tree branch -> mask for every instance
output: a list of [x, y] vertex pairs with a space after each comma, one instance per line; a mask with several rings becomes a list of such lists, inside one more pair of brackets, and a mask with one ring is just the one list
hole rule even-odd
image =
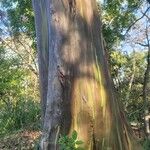
[[148, 47], [148, 44], [137, 43], [135, 44], [139, 44], [139, 45], [144, 47]]
[[142, 12], [143, 15], [132, 23], [128, 28], [126, 31], [127, 32], [123, 35], [125, 36], [129, 31], [132, 27], [133, 26], [146, 15], [147, 11], [148, 12], [150, 8], [149, 6], [143, 14]]

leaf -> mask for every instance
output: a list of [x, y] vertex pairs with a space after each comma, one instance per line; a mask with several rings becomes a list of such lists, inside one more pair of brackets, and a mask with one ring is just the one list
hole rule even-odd
[[77, 132], [75, 131], [73, 131], [72, 135], [72, 139], [75, 140], [77, 139]]
[[83, 141], [76, 141], [76, 145], [80, 145], [83, 144]]
[[85, 150], [85, 149], [81, 147], [77, 147], [79, 148], [76, 148], [76, 150]]

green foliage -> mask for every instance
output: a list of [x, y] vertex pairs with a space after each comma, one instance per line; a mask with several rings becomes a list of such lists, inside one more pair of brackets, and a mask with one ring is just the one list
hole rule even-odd
[[15, 36], [17, 38], [18, 35], [20, 35], [20, 33], [23, 33], [27, 35], [32, 41], [33, 42], [32, 47], [35, 51], [35, 31], [34, 20], [34, 16], [32, 6], [32, 0], [2, 0], [2, 8], [3, 6], [6, 10], [7, 14], [7, 22], [11, 28], [11, 35]]
[[[25, 74], [24, 70], [21, 69], [19, 63], [20, 65], [20, 60], [11, 54], [5, 52], [7, 51], [2, 47], [0, 49], [0, 84], [0, 100], [3, 101], [7, 101], [7, 99], [14, 99], [14, 97], [21, 94], [23, 88], [22, 84], [23, 80], [23, 78]], [[11, 57], [8, 56], [11, 55]]]
[[39, 127], [40, 121], [39, 123], [40, 117], [40, 108], [38, 103], [31, 100], [20, 99], [15, 102], [17, 103], [12, 103], [12, 105], [8, 107], [3, 103], [2, 102], [0, 107], [2, 108], [0, 112], [0, 130], [1, 136], [7, 133], [24, 128], [29, 128], [35, 130], [39, 129]]
[[144, 150], [149, 150], [150, 148], [150, 140], [148, 139], [147, 139], [143, 142], [143, 146]]
[[129, 54], [123, 53], [120, 51], [113, 51], [110, 56], [111, 72], [120, 100], [123, 102], [125, 110], [130, 121], [137, 121], [140, 119], [142, 119], [143, 114], [144, 116], [143, 105], [142, 93], [143, 91], [143, 82], [144, 74], [146, 67], [146, 53], [144, 52], [133, 52]]
[[83, 143], [83, 142], [77, 139], [77, 135], [78, 136], [76, 131], [73, 131], [71, 137], [65, 136], [61, 136], [58, 141], [59, 146], [60, 144], [60, 149], [63, 150], [84, 150], [80, 145], [84, 144]]
[[14, 54], [2, 47], [0, 49], [0, 135], [3, 135], [9, 132], [30, 126], [33, 129], [37, 129], [39, 124], [40, 116], [40, 105], [37, 101], [32, 99], [33, 95], [28, 95], [26, 85], [27, 87], [26, 75], [27, 77], [27, 72], [26, 70], [22, 68], [20, 59]]
[[117, 44], [121, 41], [125, 39], [124, 38], [123, 34], [125, 30], [130, 26], [135, 19], [136, 18], [135, 13], [138, 7], [141, 5], [142, 1], [138, 0], [117, 0], [105, 0], [105, 2], [102, 6], [103, 13], [102, 14], [103, 30], [103, 34], [107, 44], [107, 46], [109, 49], [116, 44]]
[[120, 51], [112, 51], [110, 55], [111, 73], [113, 78], [114, 78], [121, 75], [122, 73], [123, 70], [124, 72], [125, 66], [127, 64], [128, 60], [128, 55], [123, 53]]
[[[39, 129], [40, 119], [40, 105], [38, 101], [39, 97], [38, 96], [37, 88], [38, 84], [37, 82], [37, 78], [29, 68], [29, 66], [33, 66], [33, 60], [31, 63], [31, 57], [35, 57], [35, 34], [34, 19], [32, 7], [32, 0], [21, 0], [23, 1], [15, 0], [1, 0], [0, 7], [5, 11], [7, 15], [4, 15], [3, 19], [0, 20], [0, 30], [1, 38], [0, 45], [1, 43], [0, 50], [0, 134], [1, 136], [16, 130], [19, 130], [23, 128], [35, 129]], [[28, 37], [27, 43], [26, 41], [26, 37]], [[31, 47], [29, 43], [32, 43]], [[17, 42], [20, 41], [21, 43]]]

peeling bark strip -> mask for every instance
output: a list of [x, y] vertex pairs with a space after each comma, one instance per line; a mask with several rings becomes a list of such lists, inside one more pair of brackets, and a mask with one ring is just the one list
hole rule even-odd
[[147, 65], [144, 76], [143, 89], [143, 99], [144, 103], [145, 115], [145, 131], [148, 137], [150, 134], [149, 127], [149, 123], [146, 117], [147, 117], [147, 112], [145, 111], [148, 111], [147, 102], [148, 104], [148, 99], [150, 91], [150, 43], [147, 29], [146, 27], [146, 34], [147, 44], [148, 42], [147, 46], [148, 48], [147, 61]]
[[[33, 0], [33, 7], [35, 11], [36, 9], [35, 14], [36, 32], [37, 43], [38, 51], [39, 68], [39, 72], [43, 72], [39, 74], [40, 80], [40, 91], [41, 95], [42, 113], [42, 122], [43, 124], [46, 107], [47, 96], [48, 80], [48, 73], [49, 55], [49, 47], [48, 49], [49, 43], [48, 44], [49, 34], [49, 26], [47, 18], [48, 13], [49, 9], [45, 9], [47, 8], [45, 6], [47, 5], [45, 0], [43, 1]], [[48, 4], [48, 1], [47, 2]], [[43, 17], [44, 16], [46, 17]]]
[[55, 17], [54, 18], [55, 13], [55, 9], [54, 9], [52, 1], [44, 0], [33, 0], [33, 5], [35, 12], [36, 27], [38, 48], [39, 60], [40, 75], [41, 97], [43, 113], [43, 133], [41, 141], [41, 149], [45, 150], [46, 149], [56, 149], [56, 147], [59, 131], [61, 118], [60, 120], [61, 113], [62, 93], [62, 89], [61, 84], [59, 80], [57, 67], [60, 62], [58, 53], [59, 47], [59, 38], [56, 32], [55, 31], [55, 26], [52, 21], [56, 21], [58, 20], [57, 16]]
[[35, 13], [36, 27], [38, 47], [40, 72], [41, 90], [41, 95], [43, 111], [43, 132], [41, 140], [41, 150], [52, 150], [59, 149], [57, 142], [60, 133], [69, 134], [75, 129], [78, 133], [79, 139], [85, 142], [83, 145], [86, 150], [129, 150], [140, 149], [133, 140], [128, 128], [124, 115], [120, 110], [120, 107], [114, 95], [106, 59], [106, 55], [102, 44], [103, 40], [101, 33], [101, 25], [95, 0], [33, 0], [33, 4]]

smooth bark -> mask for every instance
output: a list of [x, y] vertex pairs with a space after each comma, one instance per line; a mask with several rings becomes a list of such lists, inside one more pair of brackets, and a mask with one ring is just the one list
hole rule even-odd
[[146, 27], [146, 37], [147, 43], [146, 47], [148, 48], [147, 57], [147, 64], [144, 76], [143, 89], [143, 99], [144, 103], [145, 115], [145, 131], [147, 136], [150, 136], [150, 127], [149, 129], [150, 125], [150, 121], [149, 123], [150, 119], [148, 113], [149, 113], [148, 106], [148, 99], [150, 91], [150, 45], [148, 33], [148, 27]]
[[33, 4], [35, 13], [37, 39], [39, 54], [40, 77], [41, 85], [41, 95], [43, 111], [43, 133], [41, 141], [41, 150], [54, 150], [58, 148], [57, 141], [60, 133], [70, 134], [75, 129], [78, 133], [80, 140], [84, 141], [84, 148], [87, 150], [127, 150], [140, 149], [132, 138], [122, 110], [121, 110], [113, 92], [112, 84], [107, 64], [106, 57], [103, 46], [101, 31], [102, 28], [95, 0], [33, 0]]

